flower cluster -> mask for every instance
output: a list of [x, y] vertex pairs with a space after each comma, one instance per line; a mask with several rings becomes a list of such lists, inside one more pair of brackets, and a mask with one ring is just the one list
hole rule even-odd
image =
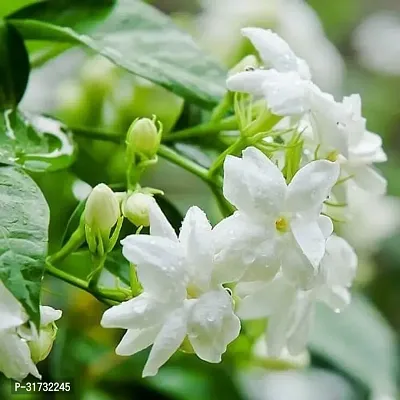
[[0, 280], [0, 311], [1, 315], [0, 326], [0, 371], [7, 377], [16, 380], [23, 380], [29, 373], [40, 379], [41, 377], [37, 369], [35, 364], [46, 358], [50, 351], [55, 338], [56, 330], [55, 321], [61, 318], [61, 311], [52, 308], [47, 306], [41, 306], [40, 311], [40, 320], [41, 322], [39, 331], [31, 322], [20, 304], [8, 290]]
[[194, 351], [200, 358], [209, 362], [219, 362], [228, 345], [238, 336], [240, 329], [239, 318], [251, 320], [268, 317], [267, 340], [268, 354], [278, 358], [284, 351], [294, 355], [304, 352], [316, 302], [321, 300], [338, 313], [350, 303], [350, 288], [356, 271], [357, 257], [351, 246], [335, 233], [329, 213], [330, 206], [346, 207], [347, 191], [355, 186], [379, 195], [385, 192], [386, 182], [373, 168], [373, 163], [386, 160], [379, 136], [366, 130], [366, 122], [361, 113], [361, 103], [358, 95], [353, 95], [338, 102], [330, 95], [321, 91], [312, 81], [310, 71], [305, 61], [297, 57], [283, 40], [273, 32], [257, 28], [246, 28], [241, 31], [254, 44], [265, 66], [259, 69], [249, 68], [228, 77], [227, 86], [231, 91], [249, 93], [254, 97], [264, 99], [269, 113], [281, 117], [279, 124], [265, 134], [262, 141], [244, 149], [241, 157], [228, 155], [224, 162], [223, 195], [237, 210], [212, 228], [201, 209], [192, 206], [187, 212], [178, 237], [154, 200], [149, 206], [150, 235], [130, 235], [122, 241], [123, 253], [136, 271], [143, 290], [139, 296], [107, 310], [102, 319], [102, 326], [125, 328], [127, 332], [116, 350], [119, 355], [131, 355], [153, 344], [143, 375], [153, 375], [180, 348]]

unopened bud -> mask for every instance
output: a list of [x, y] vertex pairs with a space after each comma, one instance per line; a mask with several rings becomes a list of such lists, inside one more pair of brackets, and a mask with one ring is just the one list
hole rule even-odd
[[86, 224], [91, 230], [105, 232], [110, 230], [117, 222], [120, 215], [120, 210], [119, 203], [113, 191], [105, 184], [98, 184], [92, 191], [89, 196], [86, 204], [84, 216]]
[[37, 363], [45, 359], [51, 351], [54, 341], [56, 337], [58, 328], [54, 322], [53, 322], [40, 329], [38, 338], [33, 341], [28, 341], [28, 345], [31, 353], [32, 362]]
[[140, 193], [134, 193], [128, 197], [124, 203], [122, 208], [124, 216], [132, 223], [137, 226], [144, 226], [146, 227], [150, 225], [149, 214], [149, 209], [151, 205], [154, 200], [152, 196], [146, 194]]
[[162, 132], [161, 127], [158, 129], [155, 123], [155, 121], [147, 118], [141, 118], [134, 121], [131, 125], [129, 129], [127, 134], [126, 141], [127, 147], [129, 152], [134, 153], [138, 153], [144, 155], [149, 158], [152, 158], [157, 152], [160, 143], [161, 137]]
[[259, 65], [257, 58], [253, 55], [247, 55], [240, 61], [231, 69], [229, 70], [228, 75], [229, 76], [235, 75], [236, 74], [240, 72], [249, 71], [257, 69]]

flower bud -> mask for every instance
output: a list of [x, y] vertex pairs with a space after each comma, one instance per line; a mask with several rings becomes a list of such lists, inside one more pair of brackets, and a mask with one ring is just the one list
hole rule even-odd
[[85, 223], [91, 230], [104, 232], [108, 231], [116, 224], [118, 219], [120, 216], [120, 210], [119, 203], [113, 191], [105, 184], [98, 184], [92, 191], [89, 196], [86, 204], [84, 216], [85, 220]]
[[54, 322], [53, 322], [40, 329], [38, 338], [32, 341], [28, 341], [28, 345], [31, 353], [32, 360], [35, 364], [45, 359], [51, 351], [54, 341], [56, 337], [58, 328]]
[[149, 158], [152, 158], [157, 152], [160, 143], [161, 137], [161, 128], [158, 130], [154, 120], [151, 120], [147, 118], [140, 118], [133, 122], [128, 130], [126, 140], [128, 151], [132, 153], [138, 153], [144, 155]]
[[259, 64], [257, 59], [256, 56], [252, 55], [247, 55], [240, 61], [231, 69], [229, 71], [227, 76], [231, 76], [244, 71], [250, 71], [255, 69], [258, 68]]
[[136, 226], [144, 226], [146, 227], [150, 225], [149, 214], [149, 209], [151, 204], [154, 200], [152, 196], [146, 194], [140, 193], [134, 193], [130, 196], [129, 196], [123, 204], [123, 213], [126, 218]]

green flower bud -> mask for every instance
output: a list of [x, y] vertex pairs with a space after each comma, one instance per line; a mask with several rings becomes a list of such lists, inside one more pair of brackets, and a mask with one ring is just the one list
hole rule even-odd
[[88, 198], [85, 209], [84, 216], [86, 226], [90, 228], [93, 231], [108, 232], [117, 222], [120, 216], [120, 209], [118, 200], [112, 190], [106, 184], [99, 184], [95, 187], [94, 187]]
[[149, 208], [152, 202], [154, 201], [152, 196], [147, 194], [139, 193], [134, 193], [127, 198], [122, 207], [123, 215], [132, 223], [137, 226], [144, 226], [146, 227], [150, 225], [149, 214]]
[[147, 118], [140, 118], [133, 122], [128, 130], [126, 139], [127, 149], [131, 154], [138, 153], [143, 155], [148, 158], [152, 158], [157, 152], [160, 143], [162, 131], [161, 127], [158, 129], [155, 123], [155, 119], [151, 120]]
[[39, 332], [39, 335], [37, 339], [33, 341], [28, 341], [28, 344], [31, 354], [32, 361], [36, 364], [37, 363], [44, 360], [47, 357], [51, 350], [56, 337], [58, 329], [54, 321], [46, 326], [41, 328]]
[[233, 75], [237, 73], [258, 68], [259, 66], [258, 60], [257, 60], [256, 56], [252, 55], [247, 55], [240, 61], [231, 69], [229, 70], [228, 75], [229, 76]]

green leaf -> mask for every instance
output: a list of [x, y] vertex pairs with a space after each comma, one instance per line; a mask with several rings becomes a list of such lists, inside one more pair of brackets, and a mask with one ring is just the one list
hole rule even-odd
[[3, 110], [15, 108], [22, 98], [24, 94], [28, 81], [30, 71], [29, 58], [23, 39], [17, 30], [11, 25], [0, 19], [0, 109]]
[[0, 233], [0, 278], [5, 285], [22, 304], [34, 323], [38, 326], [40, 317], [39, 308], [41, 281], [44, 269], [48, 237], [49, 211], [46, 201], [40, 190], [31, 178], [22, 171], [14, 167], [4, 166], [0, 168]]
[[3, 0], [0, 4], [0, 17], [2, 17], [14, 12], [20, 8], [23, 7], [27, 6], [29, 4], [33, 3], [38, 0]]
[[0, 114], [0, 162], [4, 164], [15, 165], [20, 165], [29, 171], [44, 172], [54, 171], [66, 168], [71, 165], [74, 160], [74, 146], [72, 140], [72, 134], [68, 132], [62, 124], [56, 120], [47, 117], [24, 114], [16, 109], [15, 111], [7, 110]]
[[[203, 53], [188, 35], [177, 28], [169, 18], [153, 7], [138, 0], [116, 0], [112, 2], [97, 2], [89, 1], [77, 3], [64, 7], [57, 2], [43, 2], [26, 7], [11, 16], [9, 22], [15, 25], [25, 39], [58, 41], [82, 44], [105, 56], [118, 65], [133, 73], [158, 84], [179, 95], [205, 107], [211, 107], [217, 103], [225, 91], [225, 71], [209, 57]], [[93, 25], [101, 20], [101, 24]]]
[[339, 314], [334, 313], [323, 306], [317, 309], [317, 316], [310, 344], [311, 350], [329, 361], [337, 367], [368, 387], [373, 393], [390, 394], [395, 393], [398, 365], [397, 347], [395, 335], [391, 328], [371, 303], [366, 299], [360, 296], [354, 296], [351, 305], [343, 312]]

